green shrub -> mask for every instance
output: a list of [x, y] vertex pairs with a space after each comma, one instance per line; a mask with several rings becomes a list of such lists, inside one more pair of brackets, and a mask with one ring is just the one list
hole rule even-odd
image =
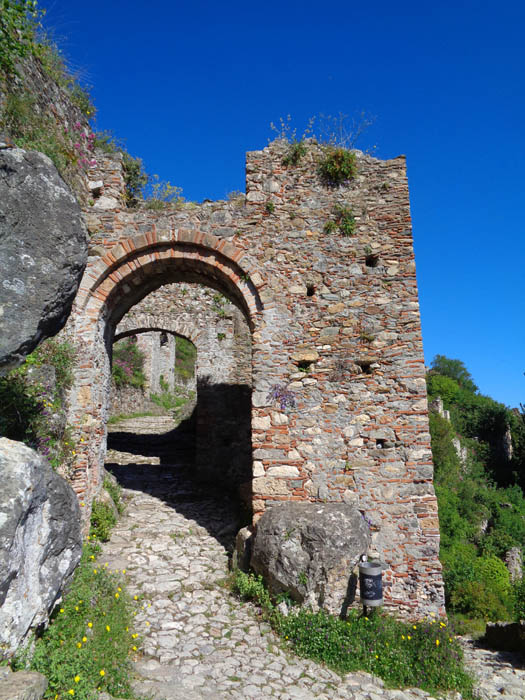
[[[36, 642], [30, 668], [45, 675], [49, 682], [45, 698], [68, 698], [73, 696], [79, 700], [93, 700], [103, 690], [115, 697], [134, 698], [130, 685], [131, 671], [130, 654], [135, 652], [139, 644], [137, 635], [132, 633], [133, 605], [121, 581], [96, 563], [96, 549], [87, 544], [70, 588], [59, 608], [54, 611], [50, 625]], [[21, 668], [24, 664], [20, 658], [14, 665], [15, 669]]]
[[475, 581], [469, 581], [459, 585], [452, 591], [450, 602], [455, 610], [465, 613], [471, 618], [480, 618], [486, 621], [496, 621], [509, 620], [512, 615], [509, 609], [511, 601], [502, 599], [498, 592], [493, 590], [487, 581], [477, 580]]
[[123, 165], [123, 174], [125, 186], [125, 202], [128, 207], [133, 208], [137, 206], [139, 202], [143, 200], [143, 190], [148, 181], [148, 177], [144, 169], [141, 158], [134, 158], [128, 153], [124, 151], [122, 163]]
[[144, 355], [137, 346], [137, 343], [130, 340], [118, 341], [113, 347], [112, 377], [117, 387], [128, 385], [139, 388], [143, 388], [145, 384], [145, 376], [143, 371], [144, 361]]
[[7, 77], [12, 76], [16, 71], [16, 63], [27, 56], [36, 53], [35, 33], [39, 26], [39, 19], [44, 13], [37, 8], [37, 3], [32, 0], [3, 0], [0, 4], [0, 71]]
[[283, 640], [295, 653], [325, 664], [340, 674], [358, 671], [365, 671], [381, 677], [390, 687], [418, 686], [433, 694], [455, 689], [461, 692], [464, 699], [472, 698], [472, 680], [464, 670], [462, 664], [462, 650], [451, 629], [442, 621], [426, 621], [415, 624], [401, 622], [385, 614], [379, 613], [365, 618], [354, 610], [346, 621], [322, 612], [314, 613], [304, 608], [290, 610], [288, 615], [282, 615], [275, 606], [261, 578], [238, 571], [233, 576], [232, 587], [244, 599], [252, 600], [262, 607], [263, 614]]
[[145, 198], [144, 205], [146, 209], [155, 210], [162, 210], [168, 208], [180, 207], [186, 200], [182, 196], [182, 188], [173, 185], [168, 181], [160, 181], [158, 175], [154, 175], [148, 178], [147, 188], [148, 192]]
[[65, 172], [69, 163], [76, 157], [72, 148], [72, 144], [68, 143], [63, 133], [58, 130], [55, 122], [49, 117], [40, 113], [36, 106], [36, 99], [28, 93], [8, 93], [1, 120], [1, 125], [10, 135], [17, 146], [26, 150], [35, 150], [43, 153], [49, 157], [61, 174]]
[[453, 379], [447, 376], [442, 375], [429, 372], [427, 375], [427, 389], [430, 401], [431, 400], [439, 395], [443, 401], [444, 408], [448, 410], [457, 397], [460, 390], [459, 384]]
[[333, 211], [334, 219], [327, 222], [324, 227], [324, 232], [330, 234], [338, 230], [343, 236], [350, 236], [354, 234], [355, 230], [355, 219], [351, 209], [337, 204], [334, 207]]
[[[184, 381], [187, 381], [195, 376], [195, 365], [197, 353], [197, 350], [194, 344], [189, 340], [181, 336], [175, 336], [176, 348], [175, 375]], [[218, 312], [223, 310], [218, 306]]]
[[193, 397], [193, 392], [181, 392], [176, 388], [172, 391], [170, 391], [168, 385], [161, 375], [160, 379], [161, 393], [152, 393], [149, 398], [157, 405], [162, 408], [165, 412], [169, 412], [175, 415], [178, 415], [182, 409]]
[[111, 497], [116, 507], [119, 514], [122, 514], [124, 510], [124, 505], [122, 499], [122, 487], [111, 479], [105, 478], [103, 482], [103, 486], [108, 493]]
[[[64, 468], [71, 462], [74, 451], [74, 445], [71, 435], [71, 430], [65, 423], [63, 400], [65, 391], [72, 383], [72, 370], [75, 360], [74, 350], [70, 344], [56, 339], [48, 339], [26, 358], [26, 362], [20, 367], [0, 378], [0, 405], [2, 409], [0, 416], [0, 435], [13, 440], [22, 441], [48, 459], [53, 468]], [[32, 367], [42, 367], [51, 365], [55, 371], [55, 387], [47, 386], [28, 378], [28, 370]]]
[[109, 540], [111, 529], [116, 525], [116, 517], [112, 509], [108, 504], [97, 501], [93, 501], [92, 508], [90, 530], [90, 536], [104, 542]]
[[302, 159], [307, 153], [307, 146], [304, 140], [294, 140], [288, 145], [286, 153], [282, 160], [282, 164], [285, 166], [297, 166]]
[[318, 168], [319, 175], [323, 183], [329, 186], [337, 186], [355, 178], [357, 171], [356, 157], [354, 153], [343, 148], [328, 146], [324, 148], [324, 156], [320, 162]]
[[514, 584], [513, 591], [514, 618], [516, 621], [525, 620], [525, 576], [520, 580], [519, 580]]
[[475, 578], [484, 582], [497, 594], [503, 599], [510, 594], [511, 587], [508, 569], [503, 561], [491, 555], [478, 558], [475, 563], [475, 567], [474, 574]]

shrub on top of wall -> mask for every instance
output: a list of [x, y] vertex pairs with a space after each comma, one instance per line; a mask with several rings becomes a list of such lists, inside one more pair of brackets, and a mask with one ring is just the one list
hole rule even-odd
[[324, 147], [324, 156], [321, 160], [318, 166], [318, 172], [321, 179], [324, 184], [330, 186], [338, 186], [354, 178], [357, 171], [357, 166], [355, 153], [344, 148], [331, 146]]

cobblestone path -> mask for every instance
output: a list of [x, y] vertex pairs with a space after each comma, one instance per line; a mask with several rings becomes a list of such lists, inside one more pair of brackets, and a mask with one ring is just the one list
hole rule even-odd
[[[177, 450], [161, 435], [175, 428], [170, 418], [149, 417], [124, 421], [110, 434], [107, 466], [122, 484], [127, 504], [126, 511], [103, 550], [102, 559], [112, 569], [126, 569], [126, 579], [130, 593], [140, 595], [144, 604], [137, 614], [135, 628], [142, 640], [141, 653], [134, 663], [136, 692], [152, 698], [170, 700], [205, 700], [278, 698], [282, 700], [323, 700], [332, 699], [359, 700], [412, 700], [431, 697], [420, 689], [386, 690], [381, 680], [364, 673], [349, 674], [343, 679], [316, 663], [296, 657], [283, 650], [270, 628], [256, 619], [253, 607], [236, 601], [223, 584], [228, 572], [228, 549], [238, 528], [235, 504], [220, 491], [202, 490], [191, 478], [191, 434], [181, 426], [176, 428]], [[480, 680], [481, 698], [525, 698], [525, 670], [515, 668], [515, 659], [475, 648], [471, 643], [466, 653]]]

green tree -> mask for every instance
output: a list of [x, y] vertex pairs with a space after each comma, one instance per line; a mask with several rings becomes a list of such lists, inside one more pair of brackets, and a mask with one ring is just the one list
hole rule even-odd
[[431, 372], [437, 374], [449, 377], [457, 382], [460, 387], [471, 392], [475, 392], [479, 389], [475, 384], [472, 376], [462, 361], [458, 359], [452, 359], [442, 355], [436, 355], [431, 364]]

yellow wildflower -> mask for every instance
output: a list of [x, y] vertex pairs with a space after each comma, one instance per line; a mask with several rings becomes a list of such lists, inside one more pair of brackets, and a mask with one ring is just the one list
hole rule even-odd
[[106, 625], [106, 631], [109, 632], [110, 632], [110, 626], [108, 625]]
[[92, 628], [93, 627], [93, 623], [92, 622], [88, 622], [87, 624], [88, 628]]
[[115, 598], [118, 599], [119, 597], [119, 593], [115, 593]]
[[438, 639], [436, 639], [436, 646], [439, 646], [440, 642], [440, 640]]
[[74, 678], [74, 682], [77, 683], [80, 681], [80, 676], [78, 675], [77, 674]]
[[86, 643], [87, 642], [87, 638], [85, 635], [82, 639], [82, 642]]
[[69, 695], [74, 696], [75, 694], [75, 693], [74, 689], [69, 689], [68, 692]]
[[104, 677], [105, 676], [105, 672], [102, 668], [99, 673], [101, 677]]
[[77, 648], [81, 648], [82, 647], [82, 643], [81, 642], [77, 642]]

